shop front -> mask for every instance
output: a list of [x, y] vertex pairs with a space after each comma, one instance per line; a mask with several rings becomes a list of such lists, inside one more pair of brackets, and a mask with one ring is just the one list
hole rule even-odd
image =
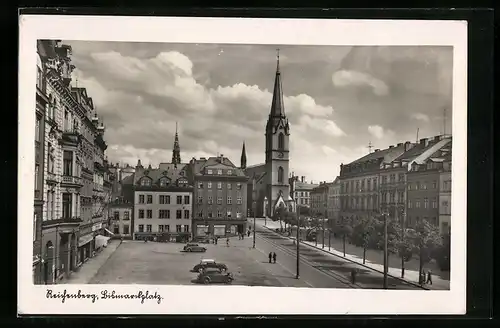
[[82, 265], [84, 263], [91, 257], [93, 249], [91, 247], [91, 243], [94, 237], [92, 233], [87, 234], [79, 237], [78, 245], [77, 258], [77, 265], [78, 267]]
[[224, 237], [235, 236], [245, 232], [247, 222], [244, 220], [229, 220], [223, 221], [211, 222], [207, 221], [202, 221], [194, 222], [195, 230], [195, 237]]

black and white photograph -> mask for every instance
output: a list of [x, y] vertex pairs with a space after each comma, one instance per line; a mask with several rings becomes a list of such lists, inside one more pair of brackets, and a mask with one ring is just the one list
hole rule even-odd
[[[68, 313], [113, 313], [117, 308], [128, 313], [176, 313], [167, 307], [178, 306], [183, 314], [190, 309], [190, 300], [208, 298], [212, 304], [196, 306], [201, 313], [226, 313], [248, 309], [251, 313], [266, 312], [266, 301], [277, 301], [276, 312], [296, 312], [307, 313], [310, 302], [327, 303], [327, 297], [338, 300], [313, 311], [372, 313], [391, 309], [405, 313], [434, 313], [433, 302], [449, 313], [465, 311], [465, 229], [466, 83], [466, 26], [454, 21], [436, 33], [407, 40], [396, 22], [374, 23], [381, 33], [366, 33], [347, 24], [342, 27], [358, 31], [355, 38], [341, 31], [342, 21], [332, 22], [332, 36], [308, 39], [311, 27], [300, 30], [300, 21], [287, 36], [282, 24], [293, 26], [285, 20], [212, 20], [158, 18], [154, 23], [137, 20], [137, 30], [128, 34], [118, 28], [130, 23], [120, 17], [114, 24], [96, 18], [87, 31], [53, 33], [64, 19], [87, 20], [83, 17], [34, 17], [29, 36], [21, 40], [20, 91], [26, 101], [20, 101], [20, 156], [24, 156], [19, 173], [32, 177], [19, 186], [26, 202], [19, 220], [20, 262], [26, 310]], [[161, 33], [178, 23], [179, 28], [200, 24], [199, 36], [186, 29], [185, 41]], [[158, 24], [157, 39], [146, 33], [151, 25]], [[263, 34], [247, 37], [253, 23]], [[30, 290], [37, 290], [39, 303], [30, 300]], [[390, 302], [394, 304], [368, 304], [368, 299]], [[455, 307], [443, 303], [446, 298], [458, 302]], [[45, 31], [33, 28], [46, 20]], [[422, 34], [435, 30], [431, 27], [419, 29]], [[337, 304], [347, 294], [349, 304]], [[229, 37], [214, 33], [224, 28]], [[27, 259], [32, 258], [29, 281]], [[243, 29], [238, 40], [233, 30]], [[303, 298], [299, 303], [290, 301], [290, 297]]]

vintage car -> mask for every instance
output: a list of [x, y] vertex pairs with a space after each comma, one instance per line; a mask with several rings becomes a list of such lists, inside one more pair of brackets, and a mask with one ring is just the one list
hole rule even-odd
[[196, 281], [199, 283], [209, 284], [214, 283], [220, 283], [231, 284], [234, 279], [232, 273], [228, 272], [221, 272], [220, 270], [210, 268], [212, 269], [207, 269], [202, 272], [200, 272], [198, 276]]
[[204, 252], [207, 250], [206, 248], [195, 243], [189, 243], [184, 246], [183, 251], [188, 252]]
[[221, 271], [227, 271], [227, 267], [226, 265], [222, 263], [218, 263], [213, 259], [202, 259], [199, 264], [195, 265], [192, 270], [194, 272], [200, 272], [200, 273], [207, 269], [215, 269]]

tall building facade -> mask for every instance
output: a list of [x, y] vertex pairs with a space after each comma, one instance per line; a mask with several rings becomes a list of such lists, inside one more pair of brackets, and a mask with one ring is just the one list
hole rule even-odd
[[236, 235], [235, 234], [246, 232], [247, 202], [247, 183], [248, 179], [243, 170], [234, 165], [230, 160], [222, 155], [216, 157], [192, 159], [189, 165], [190, 169], [190, 175], [194, 182], [194, 209], [193, 224], [195, 237]]
[[[407, 142], [398, 144], [382, 150], [378, 149], [371, 153], [347, 165], [341, 165], [340, 184], [340, 192], [341, 206], [339, 219], [343, 220], [366, 216], [375, 216], [384, 213], [406, 225], [412, 224], [414, 218], [422, 216], [415, 213], [417, 195], [410, 192], [414, 191], [413, 183], [421, 178], [412, 178], [410, 172], [415, 165], [421, 165], [444, 149], [448, 148], [451, 143], [451, 137], [445, 136], [437, 136], [432, 138], [424, 138], [415, 143]], [[433, 200], [437, 195], [422, 197], [422, 202], [427, 198], [428, 209], [432, 211]], [[438, 213], [428, 216], [430, 221]], [[422, 203], [418, 208], [422, 209], [426, 206]], [[434, 177], [429, 177], [430, 181], [434, 181]], [[431, 187], [435, 184], [431, 183]]]
[[340, 180], [338, 176], [333, 182], [327, 184], [327, 216], [329, 220], [333, 220], [334, 223], [338, 220], [340, 211]]
[[109, 214], [111, 223], [110, 225], [110, 229], [114, 236], [126, 239], [132, 239], [132, 232], [133, 228], [132, 223], [132, 215], [134, 208], [133, 204], [124, 201], [120, 199], [112, 201], [109, 205]]
[[150, 165], [148, 168], [144, 168], [139, 160], [135, 169], [134, 180], [134, 206], [133, 235], [135, 240], [159, 238], [165, 238], [171, 241], [188, 241], [191, 235], [191, 226], [193, 211], [193, 201], [192, 196], [193, 190], [193, 186], [188, 180], [188, 172], [185, 164], [169, 163], [161, 163], [158, 169], [153, 169]]
[[[35, 187], [35, 212], [39, 221], [34, 239], [38, 242], [34, 248], [34, 257], [39, 257], [39, 276], [34, 279], [35, 283], [53, 284], [67, 277], [82, 263], [78, 246], [84, 238], [81, 232], [85, 230], [85, 225], [90, 219], [88, 201], [92, 195], [89, 189], [89, 177], [93, 176], [94, 156], [94, 138], [92, 134], [94, 128], [89, 124], [93, 109], [91, 98], [87, 97], [85, 89], [72, 88], [71, 83], [71, 74], [74, 67], [71, 63], [71, 47], [56, 40], [38, 40], [37, 45], [38, 58], [37, 69], [37, 99], [38, 117], [44, 120], [37, 120], [35, 128], [37, 132], [38, 144], [35, 142], [36, 161], [35, 174], [38, 178]], [[41, 206], [42, 210], [39, 216]]]
[[[265, 163], [246, 167], [245, 174], [250, 178], [247, 185], [248, 203], [251, 207], [251, 214], [254, 216], [266, 216], [271, 217], [278, 206], [282, 206], [286, 207], [290, 210], [294, 210], [295, 202], [290, 194], [289, 175], [290, 141], [290, 125], [285, 110], [283, 96], [282, 80], [278, 55], [273, 94], [272, 103], [265, 130]], [[255, 200], [255, 209], [252, 205]]]
[[317, 217], [328, 217], [328, 196], [329, 184], [325, 182], [321, 182], [319, 185], [311, 190], [311, 208], [310, 206], [312, 216]]
[[311, 205], [311, 192], [314, 188], [319, 186], [319, 184], [313, 183], [311, 180], [310, 182], [306, 181], [305, 176], [301, 176], [300, 179], [292, 173], [292, 176], [289, 178], [290, 192], [291, 197], [293, 198], [297, 206], [310, 207]]
[[42, 280], [42, 222], [43, 216], [44, 192], [45, 142], [45, 114], [48, 103], [48, 98], [46, 94], [46, 86], [45, 79], [44, 62], [37, 51], [37, 69], [36, 92], [35, 127], [35, 139], [34, 143], [35, 151], [34, 184], [34, 206], [33, 229], [33, 278], [35, 284], [40, 284]]

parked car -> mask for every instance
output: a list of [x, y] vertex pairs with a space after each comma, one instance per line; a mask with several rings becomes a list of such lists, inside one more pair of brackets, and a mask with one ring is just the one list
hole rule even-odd
[[184, 246], [183, 250], [187, 252], [204, 252], [207, 250], [206, 248], [195, 243], [189, 243]]
[[231, 284], [234, 279], [233, 275], [229, 272], [221, 272], [220, 270], [216, 269], [208, 269], [201, 272], [200, 272], [197, 278], [197, 282], [206, 284], [215, 283], [220, 283]]
[[220, 271], [227, 271], [227, 267], [226, 265], [222, 263], [218, 263], [213, 259], [202, 259], [199, 264], [195, 265], [192, 270], [194, 272], [200, 272], [200, 273], [207, 269], [216, 269]]

